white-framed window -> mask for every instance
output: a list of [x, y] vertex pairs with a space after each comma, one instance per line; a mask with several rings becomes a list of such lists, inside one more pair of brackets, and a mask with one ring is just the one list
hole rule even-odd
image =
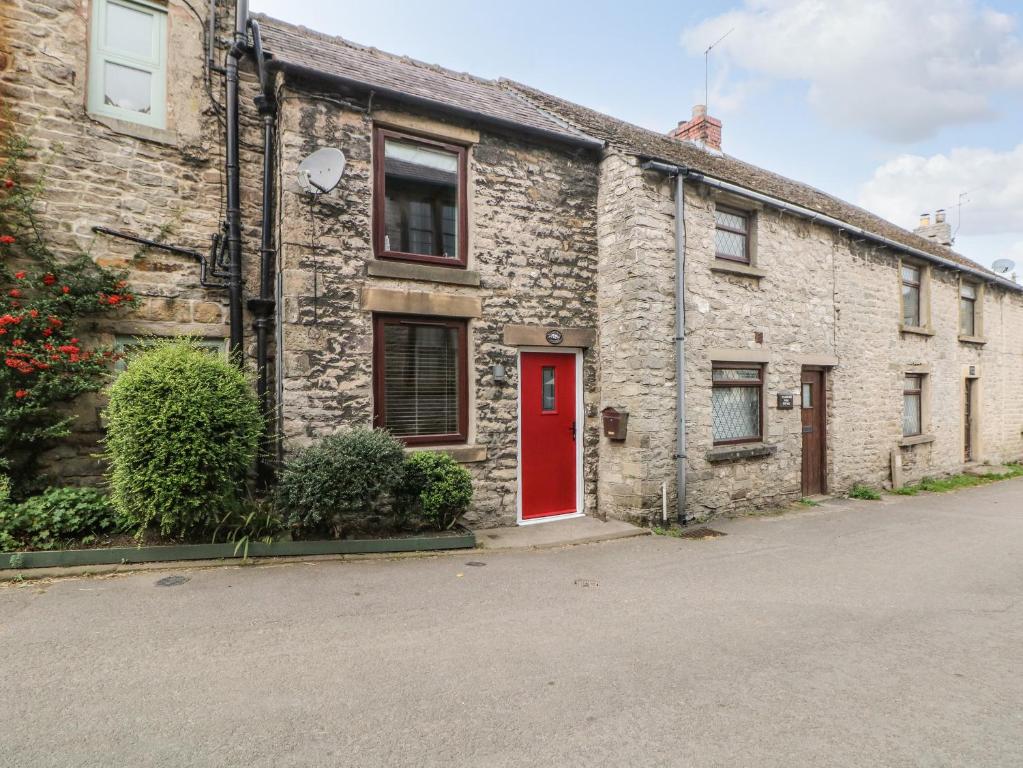
[[162, 129], [166, 124], [166, 106], [167, 12], [164, 6], [142, 0], [93, 0], [91, 12], [91, 39], [89, 55], [88, 110], [92, 113]]

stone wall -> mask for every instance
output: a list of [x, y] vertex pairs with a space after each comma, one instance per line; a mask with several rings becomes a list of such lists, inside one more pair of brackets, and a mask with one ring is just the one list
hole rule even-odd
[[[802, 427], [799, 400], [801, 367], [819, 364], [827, 368], [828, 419], [827, 490], [842, 493], [858, 482], [878, 486], [889, 482], [892, 450], [901, 454], [906, 481], [963, 470], [963, 383], [971, 364], [978, 375], [976, 461], [998, 462], [1023, 457], [1023, 339], [1010, 328], [1023, 322], [1023, 297], [990, 285], [982, 292], [984, 345], [960, 341], [958, 333], [959, 272], [934, 267], [929, 270], [931, 334], [901, 333], [899, 254], [856, 242], [838, 232], [713, 190], [703, 184], [686, 182], [686, 245], [687, 509], [698, 517], [745, 511], [798, 499], [801, 494]], [[667, 482], [673, 493], [674, 385], [671, 344], [674, 226], [672, 186], [662, 175], [640, 172], [634, 159], [611, 154], [603, 163], [599, 214], [602, 401], [630, 411], [629, 438], [624, 444], [601, 443], [601, 502], [612, 516], [652, 519], [660, 515], [660, 483]], [[714, 361], [762, 363], [765, 367], [764, 456], [722, 459], [712, 442], [711, 369]], [[720, 203], [746, 208], [753, 216], [754, 262], [751, 269], [715, 259], [714, 208]], [[910, 445], [902, 439], [903, 378], [908, 371], [926, 371], [924, 432], [934, 439]], [[792, 411], [776, 408], [779, 391], [796, 394]]]
[[[30, 139], [31, 151], [26, 170], [30, 177], [46, 179], [39, 216], [56, 245], [64, 250], [87, 249], [99, 263], [128, 271], [131, 289], [140, 299], [140, 306], [87, 331], [101, 344], [113, 344], [119, 337], [192, 335], [212, 339], [228, 337], [226, 291], [199, 286], [199, 267], [193, 260], [157, 250], [142, 251], [132, 243], [93, 233], [97, 224], [205, 252], [223, 220], [223, 133], [215, 104], [223, 100], [223, 81], [215, 73], [208, 90], [204, 74], [204, 25], [181, 0], [168, 2], [168, 50], [167, 129], [158, 130], [91, 114], [86, 110], [89, 3], [70, 0], [6, 0], [0, 4], [0, 94], [12, 121], [4, 127]], [[243, 75], [242, 191], [247, 295], [257, 290], [261, 136], [252, 102], [256, 87], [251, 72]], [[82, 396], [76, 404], [75, 434], [48, 454], [48, 463], [59, 463], [63, 481], [92, 482], [103, 471], [95, 455], [101, 432], [99, 417], [103, 395]], [[229, 3], [221, 3], [220, 27], [230, 23]], [[205, 15], [209, 4], [199, 3], [195, 8]], [[253, 352], [247, 321], [248, 353]]]
[[[469, 522], [486, 525], [515, 523], [517, 489], [517, 397], [516, 348], [504, 345], [503, 330], [509, 324], [549, 327], [595, 327], [597, 322], [595, 212], [597, 190], [595, 159], [575, 151], [534, 144], [448, 120], [408, 112], [377, 102], [371, 115], [362, 105], [316, 95], [291, 87], [281, 113], [282, 204], [280, 222], [284, 370], [281, 418], [286, 452], [339, 429], [372, 424], [372, 313], [365, 306], [370, 289], [427, 295], [430, 302], [478, 301], [482, 311], [469, 321], [470, 415], [468, 447], [458, 452], [474, 475], [476, 494]], [[429, 280], [367, 274], [375, 265], [371, 238], [372, 127], [375, 122], [469, 143], [469, 270], [432, 269]], [[309, 152], [324, 146], [341, 147], [348, 161], [341, 184], [335, 191], [312, 200], [295, 183], [297, 165]], [[587, 511], [596, 512], [597, 380], [596, 354], [588, 350], [584, 357], [585, 443], [585, 490]], [[490, 369], [499, 362], [510, 371], [507, 384], [495, 384]], [[477, 273], [479, 286], [451, 283]]]

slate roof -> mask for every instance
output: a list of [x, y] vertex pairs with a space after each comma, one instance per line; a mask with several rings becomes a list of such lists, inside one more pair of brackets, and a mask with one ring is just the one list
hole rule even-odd
[[511, 124], [599, 146], [598, 142], [566, 122], [546, 113], [511, 89], [504, 88], [497, 82], [388, 53], [259, 14], [253, 14], [259, 23], [265, 49], [278, 62], [357, 82], [369, 89], [391, 90], [434, 102], [443, 107], [474, 111], [499, 123]]
[[843, 221], [899, 243], [983, 272], [998, 277], [994, 272], [946, 247], [908, 231], [866, 210], [837, 198], [809, 185], [795, 181], [726, 155], [708, 151], [691, 142], [681, 141], [609, 116], [510, 80], [501, 80], [502, 85], [524, 96], [539, 107], [564, 119], [586, 133], [603, 140], [627, 153], [676, 165], [683, 165], [699, 172], [812, 210]]

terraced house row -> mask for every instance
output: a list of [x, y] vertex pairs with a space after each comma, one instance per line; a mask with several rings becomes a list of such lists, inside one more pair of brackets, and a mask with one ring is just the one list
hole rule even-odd
[[[49, 178], [43, 217], [65, 242], [90, 243], [95, 258], [127, 268], [141, 306], [95, 330], [107, 342], [126, 346], [145, 336], [191, 334], [220, 349], [239, 348], [254, 368], [278, 457], [327, 434], [357, 425], [387, 428], [417, 449], [446, 451], [471, 469], [477, 489], [472, 524], [531, 523], [581, 514], [650, 520], [748, 510], [863, 483], [878, 485], [1023, 457], [1023, 300], [1019, 284], [956, 253], [941, 213], [914, 234], [814, 188], [742, 162], [721, 150], [722, 125], [699, 107], [672, 131], [655, 133], [511, 81], [486, 81], [248, 13], [243, 3], [142, 0], [5, 0], [0, 6], [0, 82], [12, 129], [31, 137], [35, 169]], [[81, 401], [76, 438], [49, 457], [83, 481], [98, 475], [99, 397]], [[134, 259], [139, 237], [186, 250], [153, 247]]]

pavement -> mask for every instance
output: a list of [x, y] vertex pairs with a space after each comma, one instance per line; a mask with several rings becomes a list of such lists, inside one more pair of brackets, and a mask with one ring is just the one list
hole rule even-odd
[[835, 502], [780, 516], [715, 521], [710, 527], [727, 535], [697, 540], [650, 536], [561, 549], [481, 551], [431, 558], [323, 562], [158, 571], [0, 585], [0, 767], [47, 766], [485, 766], [1021, 766], [1023, 758], [1023, 480], [1013, 480], [950, 494]]
[[476, 530], [477, 546], [488, 550], [529, 549], [554, 548], [573, 545], [594, 543], [651, 534], [650, 530], [617, 520], [602, 521], [592, 517], [580, 517], [527, 525]]

